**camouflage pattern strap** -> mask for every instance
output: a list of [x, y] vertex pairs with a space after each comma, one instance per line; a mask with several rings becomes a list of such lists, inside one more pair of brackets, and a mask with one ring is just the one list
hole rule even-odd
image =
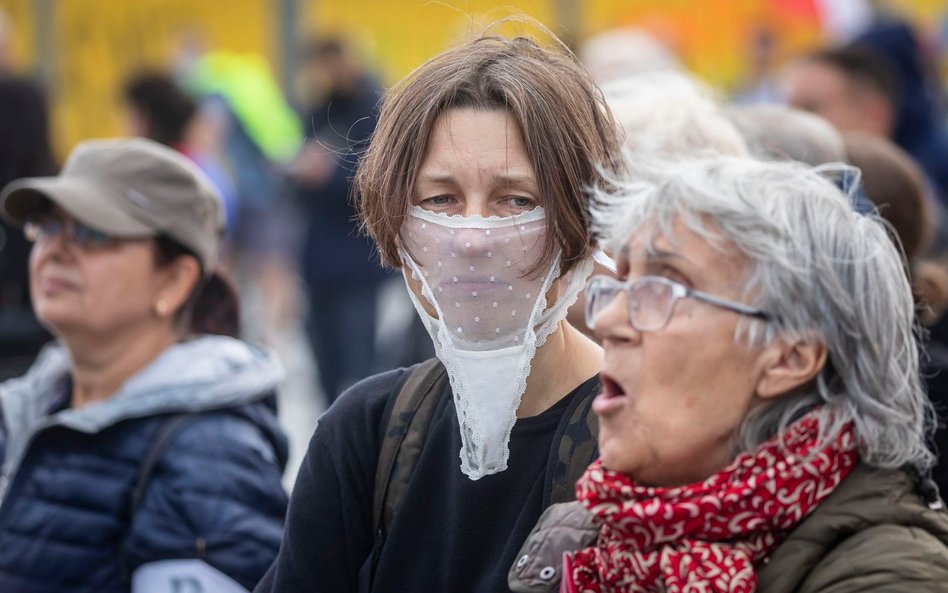
[[575, 484], [589, 466], [598, 456], [598, 439], [599, 427], [597, 418], [592, 409], [592, 401], [601, 391], [601, 383], [597, 380], [584, 388], [571, 402], [562, 419], [554, 437], [547, 468], [547, 479], [544, 489], [544, 507], [557, 503], [575, 501]]
[[446, 370], [438, 359], [432, 358], [417, 366], [401, 387], [389, 417], [381, 446], [376, 470], [373, 511], [373, 525], [376, 531], [389, 525], [399, 507], [422, 449], [434, 410], [448, 382]]

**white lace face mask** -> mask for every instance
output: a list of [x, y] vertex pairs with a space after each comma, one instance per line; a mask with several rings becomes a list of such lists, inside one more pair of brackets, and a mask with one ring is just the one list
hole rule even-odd
[[505, 470], [509, 453], [508, 442], [535, 352], [556, 329], [592, 271], [592, 258], [573, 269], [567, 286], [550, 307], [546, 307], [546, 294], [560, 275], [558, 255], [550, 268], [529, 274], [542, 256], [546, 235], [545, 211], [541, 208], [509, 218], [448, 216], [412, 206], [406, 219], [403, 240], [402, 259], [408, 273], [421, 284], [422, 297], [436, 312], [436, 318], [429, 314], [412, 290], [411, 297], [433, 340], [437, 355], [447, 368], [461, 431], [461, 471], [473, 480]]

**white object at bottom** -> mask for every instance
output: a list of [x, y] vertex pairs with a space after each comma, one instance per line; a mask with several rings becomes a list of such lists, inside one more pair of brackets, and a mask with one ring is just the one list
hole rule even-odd
[[168, 560], [149, 563], [141, 566], [133, 573], [131, 593], [250, 593], [245, 588], [228, 576], [201, 560], [195, 559]]

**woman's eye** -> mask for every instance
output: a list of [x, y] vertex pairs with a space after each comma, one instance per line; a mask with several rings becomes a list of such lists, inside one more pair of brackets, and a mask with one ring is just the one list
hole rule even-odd
[[422, 200], [421, 207], [434, 208], [447, 206], [453, 203], [453, 198], [449, 195], [438, 195]]
[[655, 275], [660, 276], [672, 281], [683, 285], [690, 288], [693, 287], [690, 279], [676, 268], [668, 265], [661, 266], [656, 272]]
[[518, 196], [509, 196], [507, 199], [507, 203], [512, 207], [523, 210], [529, 210], [534, 208], [536, 204], [532, 199], [524, 197]]

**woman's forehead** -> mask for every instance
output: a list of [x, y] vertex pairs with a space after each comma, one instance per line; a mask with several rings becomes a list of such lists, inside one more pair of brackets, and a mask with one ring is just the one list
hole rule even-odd
[[467, 108], [459, 108], [446, 111], [439, 116], [429, 135], [426, 152], [421, 165], [421, 172], [435, 175], [448, 173], [459, 167], [488, 167], [492, 170], [506, 170], [508, 175], [533, 177], [534, 173], [519, 126], [509, 111], [500, 109], [486, 110]]
[[678, 262], [693, 269], [713, 271], [718, 269], [731, 271], [745, 268], [747, 260], [734, 244], [725, 238], [710, 223], [703, 226], [704, 232], [698, 232], [687, 225], [681, 218], [677, 218], [666, 231], [655, 223], [643, 225], [629, 234], [627, 240], [620, 247], [616, 255], [617, 265], [622, 266], [629, 266], [633, 264], [649, 264], [659, 262], [673, 263]]

